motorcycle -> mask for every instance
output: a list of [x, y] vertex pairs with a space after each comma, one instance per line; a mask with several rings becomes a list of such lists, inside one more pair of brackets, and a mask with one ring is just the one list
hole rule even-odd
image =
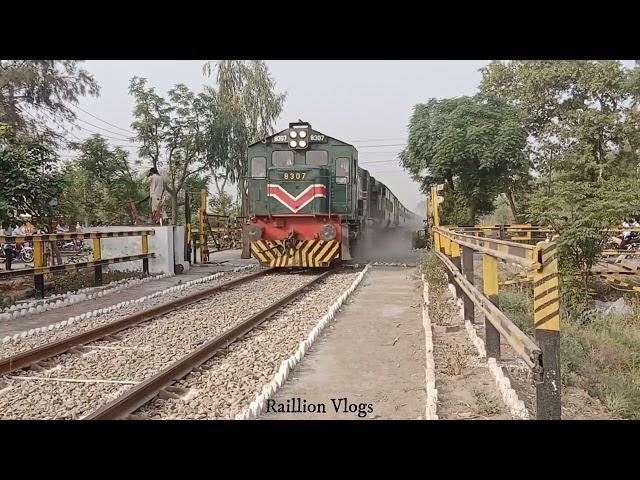
[[626, 237], [619, 236], [611, 237], [609, 245], [609, 248], [615, 250], [640, 250], [640, 234], [637, 232], [633, 232]]
[[0, 249], [0, 258], [4, 259], [7, 257], [7, 253], [11, 250], [13, 260], [17, 262], [32, 263], [34, 259], [34, 254], [32, 245], [26, 243], [17, 248], [15, 244], [4, 243]]

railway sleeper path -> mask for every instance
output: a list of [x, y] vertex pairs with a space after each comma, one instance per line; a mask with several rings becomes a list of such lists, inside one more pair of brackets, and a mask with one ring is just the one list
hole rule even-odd
[[[244, 280], [209, 297], [201, 291], [195, 304], [183, 299], [178, 301], [181, 310], [160, 313], [151, 321], [133, 322], [123, 330], [109, 331], [98, 339], [80, 341], [66, 340], [65, 353], [58, 352], [48, 359], [40, 358], [32, 350], [2, 361], [2, 371], [6, 373], [0, 380], [0, 418], [82, 418], [121, 396], [129, 389], [134, 389], [175, 362], [196, 351], [212, 339], [220, 337], [229, 329], [256, 315], [305, 285], [319, 275], [298, 274], [286, 275], [269, 273], [253, 275], [250, 281]], [[15, 370], [24, 366], [30, 365], [29, 370]], [[41, 352], [40, 357], [46, 356], [46, 352]]]

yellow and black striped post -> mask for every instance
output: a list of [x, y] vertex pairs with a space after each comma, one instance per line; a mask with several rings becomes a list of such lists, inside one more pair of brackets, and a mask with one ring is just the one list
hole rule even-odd
[[[148, 236], [144, 233], [141, 238], [141, 243], [142, 253], [144, 254], [148, 254], [149, 249], [148, 244]], [[147, 258], [143, 258], [143, 271], [144, 275], [149, 273], [149, 259]]]
[[[487, 253], [483, 253], [483, 269], [482, 273], [483, 283], [483, 294], [497, 307], [499, 307], [498, 296], [498, 263], [497, 258]], [[489, 319], [485, 317], [485, 345], [487, 357], [492, 357], [499, 361], [500, 358], [500, 333], [494, 326]]]
[[[475, 284], [474, 273], [474, 252], [472, 248], [463, 246], [462, 266], [465, 277], [472, 285]], [[475, 311], [474, 304], [471, 298], [467, 294], [463, 294], [464, 308], [464, 319], [474, 323]]]
[[[41, 241], [33, 241], [34, 264], [34, 268], [44, 267], [44, 243]], [[34, 275], [34, 281], [35, 295], [37, 299], [44, 298], [44, 273], [39, 275]]]
[[[93, 238], [93, 260], [97, 261], [102, 259], [101, 252], [101, 238]], [[94, 286], [102, 286], [102, 265], [96, 265], [94, 268]]]
[[542, 267], [534, 272], [534, 321], [536, 340], [542, 351], [542, 357], [543, 379], [536, 385], [537, 403], [537, 418], [549, 420], [561, 418], [561, 386], [560, 363], [560, 326], [559, 303], [559, 286], [556, 244], [548, 242], [539, 242], [537, 246], [538, 250], [538, 260]]

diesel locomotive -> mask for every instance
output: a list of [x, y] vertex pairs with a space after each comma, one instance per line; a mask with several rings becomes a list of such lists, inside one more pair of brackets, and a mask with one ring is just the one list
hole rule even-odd
[[253, 256], [264, 266], [277, 267], [326, 267], [344, 260], [350, 260], [354, 252], [373, 243], [383, 231], [399, 227], [418, 228], [423, 220], [403, 206], [389, 189], [358, 165], [358, 151], [354, 146], [315, 130], [307, 122], [294, 122], [286, 129], [253, 144], [248, 147], [249, 175], [247, 181], [248, 223], [243, 230], [243, 241], [248, 242]]

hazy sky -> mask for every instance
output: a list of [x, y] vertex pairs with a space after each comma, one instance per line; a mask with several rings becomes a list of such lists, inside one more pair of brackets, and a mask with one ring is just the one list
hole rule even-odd
[[[310, 123], [317, 130], [341, 140], [354, 143], [358, 149], [360, 164], [391, 189], [405, 206], [413, 210], [424, 197], [419, 191], [418, 186], [399, 165], [396, 159], [406, 141], [408, 120], [416, 103], [426, 102], [431, 97], [441, 98], [472, 94], [476, 91], [481, 78], [479, 69], [489, 61], [344, 61], [267, 61], [279, 91], [287, 91], [287, 99], [283, 114], [276, 126], [277, 130], [286, 128], [289, 122], [301, 119]], [[213, 83], [202, 72], [203, 61], [86, 61], [84, 67], [95, 76], [101, 87], [100, 98], [82, 98], [80, 107], [93, 115], [123, 129], [131, 129], [133, 102], [127, 91], [130, 78], [134, 76], [144, 76], [162, 95], [176, 83], [183, 83], [193, 90], [199, 91], [205, 83]], [[74, 132], [81, 139], [92, 134], [91, 130], [113, 137], [110, 141], [115, 144], [122, 143], [114, 139], [128, 133], [103, 123], [80, 110], [78, 125], [87, 129]], [[132, 158], [137, 158], [137, 149], [130, 148]], [[96, 125], [112, 132], [98, 129]]]

